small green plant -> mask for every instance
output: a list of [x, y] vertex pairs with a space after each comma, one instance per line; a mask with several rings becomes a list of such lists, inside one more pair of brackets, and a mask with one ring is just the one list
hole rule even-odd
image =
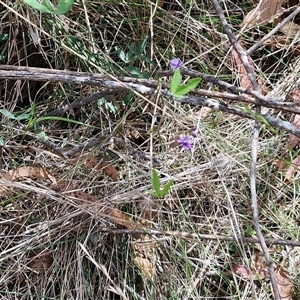
[[0, 113], [2, 114], [9, 119], [17, 121], [26, 120], [28, 120], [30, 118], [30, 114], [26, 113], [23, 113], [17, 116], [16, 116], [12, 113], [9, 111], [5, 109], [0, 109]]
[[143, 72], [137, 67], [133, 65], [137, 62], [137, 61], [150, 64], [154, 64], [153, 63], [145, 54], [146, 47], [147, 43], [147, 37], [146, 37], [137, 45], [133, 44], [127, 44], [128, 51], [125, 51], [117, 47], [114, 53], [118, 54], [119, 57], [126, 66], [123, 68], [127, 71], [134, 77], [139, 78], [149, 78], [150, 74], [149, 72]]
[[170, 90], [174, 97], [179, 98], [187, 94], [191, 91], [195, 89], [199, 84], [201, 80], [200, 78], [193, 78], [188, 80], [186, 84], [181, 84], [182, 78], [181, 74], [180, 69], [176, 69], [173, 75], [170, 85]]
[[164, 198], [167, 193], [168, 193], [170, 189], [173, 184], [173, 180], [169, 181], [161, 190], [161, 184], [157, 173], [156, 170], [152, 169], [152, 178], [151, 176], [152, 183], [152, 187], [153, 189], [148, 191], [148, 193], [152, 195], [155, 198]]
[[180, 71], [180, 67], [183, 65], [181, 61], [177, 58], [173, 58], [170, 62], [170, 65], [172, 69], [176, 69], [171, 80], [170, 85], [170, 90], [174, 97], [179, 98], [187, 94], [198, 86], [201, 80], [200, 78], [193, 78], [189, 80], [188, 80], [186, 84], [181, 84], [182, 80], [182, 76]]
[[41, 3], [36, 0], [24, 0], [24, 2], [31, 6], [31, 7], [40, 11], [44, 13], [49, 13], [58, 15], [62, 15], [68, 12], [71, 8], [74, 2], [74, 0], [60, 0], [56, 8], [55, 7], [49, 0], [43, 0]]
[[119, 110], [117, 106], [112, 102], [107, 100], [107, 99], [103, 97], [97, 100], [97, 105], [98, 107], [103, 106], [104, 106], [106, 110], [107, 110], [111, 113], [115, 115], [119, 114]]

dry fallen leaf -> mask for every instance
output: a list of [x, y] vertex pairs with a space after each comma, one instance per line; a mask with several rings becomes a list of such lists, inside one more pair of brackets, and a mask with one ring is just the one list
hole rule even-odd
[[292, 21], [290, 21], [284, 25], [280, 28], [280, 31], [285, 34], [286, 38], [291, 40], [293, 39], [299, 34], [300, 26], [296, 23]]
[[279, 17], [284, 11], [284, 10], [281, 6], [282, 3], [286, 1], [282, 0], [264, 0], [259, 3], [258, 7], [257, 7], [249, 12], [245, 17], [243, 21], [240, 25], [240, 27], [246, 26], [244, 27], [249, 28], [250, 28], [254, 26], [259, 26], [267, 24], [272, 22]]
[[[265, 259], [259, 245], [258, 249], [254, 249], [251, 259], [252, 263], [252, 270], [249, 270], [246, 266], [237, 264], [233, 264], [233, 271], [239, 275], [243, 278], [248, 280], [252, 277], [255, 281], [255, 279], [261, 280], [269, 277], [269, 273]], [[281, 295], [281, 300], [292, 300], [293, 290], [293, 285], [289, 277], [287, 272], [283, 270], [283, 268], [279, 266], [279, 267], [274, 266], [275, 270], [275, 276], [277, 281], [280, 297]], [[273, 248], [268, 248], [271, 253], [276, 250]]]
[[111, 221], [126, 228], [131, 229], [138, 229], [140, 226], [136, 223], [126, 214], [122, 212], [116, 208], [106, 208], [101, 211], [102, 215], [103, 214]]
[[115, 167], [111, 165], [111, 164], [107, 162], [103, 162], [96, 165], [95, 168], [97, 170], [104, 170], [104, 171], [108, 177], [109, 176], [113, 181], [118, 181], [119, 179], [119, 174]]
[[[23, 178], [25, 177], [32, 178], [30, 177], [43, 178], [47, 178], [51, 180], [53, 184], [57, 184], [57, 182], [54, 176], [53, 176], [43, 168], [41, 167], [25, 166], [17, 169], [13, 169], [4, 174], [1, 179], [3, 179], [7, 181], [13, 181], [19, 178]], [[0, 189], [0, 196], [4, 194], [7, 189], [7, 187], [1, 186]]]
[[[260, 246], [259, 244], [259, 248], [254, 250], [251, 258], [254, 270], [258, 279], [263, 279], [269, 277], [269, 273], [268, 269], [263, 252], [260, 250]], [[270, 249], [269, 251], [271, 252]]]
[[[300, 138], [292, 134], [289, 134], [289, 139], [290, 147], [292, 148], [296, 147], [299, 143], [300, 142]], [[293, 122], [293, 125], [299, 129], [300, 129], [300, 115], [296, 115]]]
[[[243, 265], [233, 264], [233, 269], [235, 273], [241, 276], [245, 279], [250, 279], [251, 277], [255, 280], [260, 280], [269, 277], [269, 273], [265, 259], [264, 255], [260, 248], [260, 245], [256, 245], [259, 247], [256, 249], [254, 249], [251, 258], [251, 269], [250, 269]], [[270, 248], [270, 253], [274, 250]]]
[[274, 159], [274, 162], [273, 160], [272, 164], [276, 169], [280, 170], [287, 169], [287, 161], [278, 159]]
[[234, 274], [235, 273], [239, 275], [243, 278], [246, 279], [250, 279], [251, 277], [251, 273], [253, 277], [252, 271], [247, 268], [246, 266], [237, 264], [235, 264], [231, 267], [233, 267]]
[[202, 107], [201, 109], [193, 113], [192, 117], [196, 119], [197, 120], [201, 120], [205, 118], [205, 117], [209, 115], [209, 114], [212, 110], [211, 108], [207, 107]]
[[155, 242], [150, 240], [149, 236], [144, 236], [146, 237], [138, 239], [134, 242], [133, 243], [133, 247], [135, 255], [134, 262], [143, 274], [143, 277], [148, 279], [153, 280], [156, 272], [155, 262], [156, 260], [156, 251]]
[[15, 169], [9, 171], [3, 175], [2, 179], [13, 181], [19, 178], [26, 177], [46, 178], [50, 179], [54, 185], [55, 184], [58, 183], [57, 182], [54, 176], [53, 176], [43, 168], [41, 167], [26, 166]]
[[275, 270], [275, 275], [278, 285], [279, 293], [281, 297], [281, 300], [292, 300], [293, 292], [293, 285], [286, 271], [285, 271], [280, 267]]

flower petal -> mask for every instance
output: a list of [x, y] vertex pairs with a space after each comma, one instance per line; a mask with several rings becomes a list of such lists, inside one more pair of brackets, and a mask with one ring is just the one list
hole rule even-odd
[[174, 58], [170, 60], [170, 67], [174, 70], [179, 68], [183, 66], [183, 65], [182, 61], [178, 58]]

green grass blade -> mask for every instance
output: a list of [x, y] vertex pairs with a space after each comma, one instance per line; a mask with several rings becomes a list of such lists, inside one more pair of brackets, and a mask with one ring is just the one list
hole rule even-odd
[[86, 124], [82, 122], [66, 118], [54, 116], [47, 116], [45, 117], [41, 117], [34, 120], [33, 123], [37, 124], [37, 123], [49, 120], [56, 121], [63, 121], [76, 124], [83, 126], [95, 128], [97, 127], [87, 124]]

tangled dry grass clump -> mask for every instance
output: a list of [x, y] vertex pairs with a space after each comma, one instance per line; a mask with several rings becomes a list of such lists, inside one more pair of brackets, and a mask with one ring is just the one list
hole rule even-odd
[[[297, 55], [297, 36], [283, 42], [285, 35], [278, 32], [251, 55], [251, 65], [260, 85], [261, 97], [257, 98], [246, 89], [245, 76], [211, 1], [111, 1], [92, 1], [75, 4], [66, 16], [43, 15], [21, 2], [11, 3], [0, 1], [1, 13], [1, 64], [10, 66], [0, 66], [1, 86], [1, 108], [0, 269], [0, 299], [251, 299], [273, 299], [269, 270], [253, 222], [253, 207], [250, 181], [251, 147], [255, 121], [262, 123], [257, 149], [256, 184], [260, 226], [271, 256], [282, 300], [297, 299], [299, 280], [299, 199], [298, 192], [299, 174], [293, 163], [298, 156], [298, 149], [290, 147], [286, 129], [293, 133], [300, 127], [275, 127], [282, 121], [293, 122], [295, 106], [286, 106], [284, 99], [287, 94], [299, 87], [299, 59]], [[257, 4], [248, 0], [239, 5], [225, 0], [223, 10], [232, 30], [239, 34], [242, 46], [248, 49], [269, 32], [274, 24], [253, 28], [240, 28], [244, 15]], [[169, 61], [176, 56], [184, 62], [184, 80], [195, 74], [204, 74], [199, 88], [181, 101], [170, 97], [168, 86], [172, 73], [169, 69]], [[21, 71], [31, 72], [34, 66], [49, 74], [59, 70], [68, 80], [45, 80], [21, 77]], [[158, 172], [161, 186], [173, 181], [170, 191], [164, 198], [154, 197], [148, 192], [153, 188], [151, 177], [153, 168]], [[262, 109], [262, 116], [273, 116], [275, 124], [255, 113], [253, 105], [265, 99], [275, 101]], [[72, 76], [80, 78], [83, 72], [93, 73], [92, 79], [102, 81], [98, 86], [82, 81], [69, 81]], [[191, 150], [184, 150], [178, 142], [179, 137], [193, 136]], [[292, 12], [293, 3], [284, 3], [287, 12]], [[292, 166], [292, 175], [285, 170]], [[107, 86], [108, 79], [116, 85]]]

